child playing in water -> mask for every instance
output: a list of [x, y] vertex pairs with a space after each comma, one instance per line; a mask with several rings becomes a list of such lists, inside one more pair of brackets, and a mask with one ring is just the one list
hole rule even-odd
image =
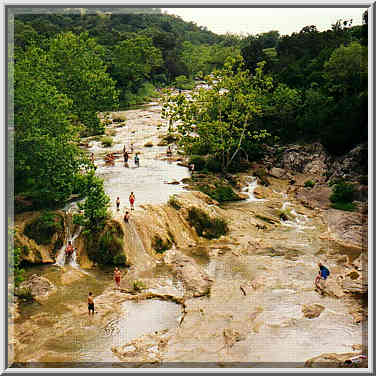
[[136, 166], [139, 167], [139, 162], [140, 164], [139, 160], [139, 157], [137, 152], [135, 155], [134, 161]]

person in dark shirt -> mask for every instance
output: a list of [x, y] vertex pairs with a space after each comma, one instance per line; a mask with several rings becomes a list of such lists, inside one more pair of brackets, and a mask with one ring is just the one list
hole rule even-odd
[[325, 282], [327, 279], [330, 273], [329, 269], [326, 267], [320, 262], [318, 263], [319, 269], [319, 270], [318, 274], [315, 279], [315, 284], [317, 288], [322, 289], [325, 287]]

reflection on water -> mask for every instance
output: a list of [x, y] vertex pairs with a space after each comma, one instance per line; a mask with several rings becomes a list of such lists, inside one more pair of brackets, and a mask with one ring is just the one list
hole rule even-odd
[[129, 301], [122, 304], [123, 314], [119, 319], [109, 321], [106, 326], [99, 331], [94, 341], [90, 341], [80, 349], [80, 361], [111, 361], [119, 360], [110, 349], [114, 346], [124, 345], [140, 336], [165, 329], [169, 329], [177, 327], [182, 317], [182, 310], [181, 306], [172, 302], [157, 300], [156, 299], [138, 302]]

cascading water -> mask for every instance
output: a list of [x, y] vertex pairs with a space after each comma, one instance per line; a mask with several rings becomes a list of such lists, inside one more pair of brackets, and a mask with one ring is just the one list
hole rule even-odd
[[[74, 227], [72, 220], [72, 216], [71, 209], [68, 209], [66, 213], [65, 220], [65, 237], [63, 245], [58, 252], [56, 259], [55, 265], [62, 267], [64, 267], [66, 263], [67, 259], [66, 253], [65, 251], [68, 243], [70, 240], [74, 248], [74, 243], [75, 239], [79, 236], [82, 230], [81, 226], [78, 227], [76, 231], [72, 235], [72, 231]], [[77, 255], [75, 249], [69, 259], [69, 265], [74, 266], [72, 267], [78, 268], [79, 266], [77, 262]]]
[[297, 231], [302, 231], [306, 229], [314, 229], [314, 227], [312, 226], [307, 226], [308, 218], [306, 215], [297, 213], [294, 208], [288, 209], [287, 208], [292, 206], [291, 202], [285, 201], [282, 206], [282, 211], [289, 210], [289, 212], [293, 218], [294, 219], [290, 219], [286, 220], [281, 219], [281, 224], [285, 226], [297, 228]]
[[137, 265], [137, 267], [140, 271], [140, 268], [145, 269], [152, 267], [156, 264], [153, 258], [147, 253], [136, 229], [132, 223], [128, 221], [128, 223], [124, 225], [125, 233], [125, 238], [126, 242], [125, 242], [127, 250], [127, 255], [132, 263]]
[[264, 202], [268, 200], [263, 199], [259, 199], [254, 196], [254, 191], [257, 186], [257, 178], [253, 176], [250, 176], [249, 178], [249, 182], [248, 186], [243, 189], [242, 192], [247, 193], [249, 196], [250, 197], [246, 200], [244, 201], [249, 202]]

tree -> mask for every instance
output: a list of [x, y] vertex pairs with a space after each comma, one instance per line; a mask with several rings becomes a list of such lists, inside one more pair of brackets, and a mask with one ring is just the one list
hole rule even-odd
[[93, 170], [90, 170], [86, 177], [85, 192], [86, 198], [84, 202], [78, 204], [79, 208], [83, 213], [74, 215], [74, 221], [84, 227], [84, 233], [89, 234], [97, 234], [104, 228], [106, 220], [109, 216], [108, 209], [110, 200], [108, 196], [105, 194], [103, 186], [103, 180], [96, 176]]
[[151, 38], [143, 35], [138, 35], [134, 37], [120, 42], [115, 47], [113, 53], [113, 73], [122, 89], [133, 89], [133, 92], [140, 87], [143, 82], [149, 78], [152, 70], [162, 64], [162, 56], [160, 50], [154, 47]]
[[192, 94], [192, 101], [181, 95], [170, 95], [166, 97], [161, 116], [177, 122], [177, 130], [181, 136], [181, 144], [189, 154], [195, 148], [205, 148], [209, 154], [215, 155], [221, 162], [222, 170], [227, 170], [231, 164], [238, 156], [245, 142], [260, 143], [270, 135], [263, 129], [259, 129], [254, 121], [255, 116], [260, 115], [261, 109], [259, 98], [265, 92], [269, 90], [272, 84], [271, 80], [263, 75], [262, 69], [263, 63], [258, 67], [254, 76], [249, 80], [249, 72], [243, 70], [243, 59], [239, 56], [235, 58], [228, 58], [223, 69], [206, 78], [211, 88], [207, 89], [200, 89]]
[[324, 68], [323, 77], [327, 83], [328, 90], [334, 94], [341, 96], [345, 95], [358, 94], [367, 87], [367, 74], [368, 70], [367, 57], [367, 48], [362, 46], [357, 42], [353, 42], [348, 46], [342, 46], [334, 50], [329, 60], [325, 63]]
[[51, 63], [53, 83], [60, 92], [66, 94], [69, 98], [73, 100], [72, 111], [88, 129], [91, 134], [103, 133], [103, 128], [96, 114], [100, 111], [116, 108], [118, 101], [118, 93], [115, 87], [115, 82], [106, 71], [107, 68], [103, 61], [104, 55], [104, 50], [93, 38], [89, 38], [87, 33], [83, 33], [78, 36], [70, 32], [64, 34], [60, 34], [50, 42], [48, 53], [48, 58]]
[[40, 48], [32, 47], [16, 58], [15, 70], [14, 119], [14, 146], [15, 168], [14, 172], [16, 193], [26, 193], [32, 196], [35, 201], [45, 206], [53, 206], [63, 203], [73, 192], [75, 179], [81, 168], [85, 166], [83, 154], [73, 141], [78, 138], [79, 128], [71, 123], [70, 112], [72, 108], [72, 101], [48, 82], [52, 80], [47, 55]]

